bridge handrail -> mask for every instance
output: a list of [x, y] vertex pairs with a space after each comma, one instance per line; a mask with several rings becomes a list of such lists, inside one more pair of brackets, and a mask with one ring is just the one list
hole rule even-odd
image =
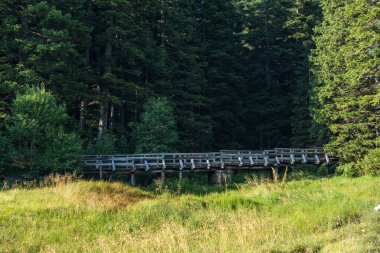
[[198, 167], [207, 167], [208, 169], [212, 167], [237, 166], [267, 166], [272, 165], [276, 166], [280, 164], [304, 164], [312, 162], [318, 164], [325, 161], [330, 162], [329, 156], [324, 152], [323, 148], [315, 147], [313, 148], [277, 148], [269, 150], [222, 150], [218, 152], [192, 153], [162, 153], [140, 154], [126, 154], [104, 155], [87, 155], [83, 156], [84, 165], [87, 167], [106, 168], [112, 168], [113, 171], [119, 168], [135, 170], [141, 168], [149, 171], [150, 167], [165, 169], [166, 167], [183, 169], [188, 168], [194, 169]]

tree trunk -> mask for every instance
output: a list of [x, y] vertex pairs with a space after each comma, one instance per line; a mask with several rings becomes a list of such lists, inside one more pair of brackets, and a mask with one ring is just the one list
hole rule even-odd
[[114, 113], [115, 113], [114, 111], [115, 109], [113, 104], [111, 103], [110, 109], [110, 113], [109, 128], [111, 133], [112, 133], [114, 125]]
[[[102, 84], [103, 88], [102, 90], [101, 88], [100, 109], [100, 114], [98, 126], [98, 132], [97, 141], [99, 142], [102, 138], [104, 134], [108, 129], [108, 124], [109, 102], [109, 84], [105, 83]], [[108, 75], [111, 74], [112, 56], [112, 36], [109, 31], [106, 31], [106, 38], [107, 36], [105, 47], [105, 55], [104, 59], [105, 63], [104, 70], [104, 75]], [[111, 17], [108, 23], [109, 23], [109, 27], [112, 27], [112, 17]]]
[[107, 96], [108, 90], [107, 88], [107, 90], [102, 92], [102, 96], [100, 106], [100, 114], [98, 126], [98, 132], [97, 141], [99, 142], [102, 138], [105, 132], [107, 131], [108, 127], [108, 115], [109, 105]]
[[84, 132], [85, 128], [86, 118], [86, 105], [85, 101], [82, 100], [80, 103], [80, 115], [79, 126], [79, 130], [80, 132]]
[[161, 21], [160, 19], [161, 25], [161, 44], [164, 48], [165, 46], [165, 26], [164, 28], [165, 24], [165, 14], [164, 9], [165, 11], [165, 7], [164, 4], [165, 6], [164, 0], [161, 0], [160, 3], [160, 17]]

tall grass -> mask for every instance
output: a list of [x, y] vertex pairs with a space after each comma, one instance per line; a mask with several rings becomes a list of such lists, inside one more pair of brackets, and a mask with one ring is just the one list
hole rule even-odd
[[380, 178], [365, 177], [356, 179], [338, 178], [319, 180], [304, 180], [275, 184], [265, 180], [253, 179], [233, 190], [216, 191], [203, 195], [187, 193], [183, 194], [162, 190], [159, 195], [127, 186], [121, 183], [95, 182], [76, 180], [64, 183], [56, 183], [47, 187], [28, 189], [20, 188], [0, 191], [0, 252], [378, 252], [380, 248], [380, 215], [373, 212], [373, 207], [380, 202]]

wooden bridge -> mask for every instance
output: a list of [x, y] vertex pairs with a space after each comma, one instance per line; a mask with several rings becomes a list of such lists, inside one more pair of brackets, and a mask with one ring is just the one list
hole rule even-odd
[[167, 153], [145, 154], [107, 155], [100, 155], [84, 156], [84, 174], [97, 173], [102, 180], [103, 174], [116, 173], [127, 173], [131, 175], [131, 185], [136, 184], [135, 177], [135, 173], [161, 173], [161, 180], [165, 180], [166, 173], [178, 173], [180, 180], [185, 172], [198, 172], [207, 171], [213, 173], [218, 179], [215, 181], [220, 181], [221, 176], [225, 176], [230, 177], [232, 170], [250, 170], [272, 168], [276, 169], [280, 166], [293, 166], [318, 165], [322, 163], [330, 163], [334, 158], [330, 156], [321, 148], [293, 149], [291, 148], [276, 148], [272, 150], [223, 150], [218, 152], [202, 153]]

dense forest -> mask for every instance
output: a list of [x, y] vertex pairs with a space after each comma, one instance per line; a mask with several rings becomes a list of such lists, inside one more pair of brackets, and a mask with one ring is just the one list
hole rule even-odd
[[0, 6], [0, 168], [23, 167], [42, 174], [76, 167], [79, 155], [100, 153], [168, 152], [172, 151], [195, 152], [225, 149], [261, 149], [277, 147], [302, 147], [325, 146], [328, 151], [340, 157], [342, 171], [349, 174], [376, 173], [380, 165], [380, 2], [375, 0], [119, 0], [1, 0]]

